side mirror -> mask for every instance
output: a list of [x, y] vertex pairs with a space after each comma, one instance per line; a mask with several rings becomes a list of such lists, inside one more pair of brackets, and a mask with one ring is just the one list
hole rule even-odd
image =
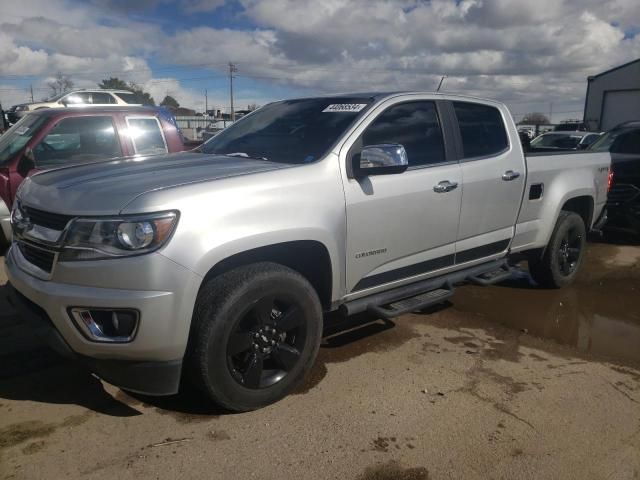
[[24, 152], [17, 166], [17, 170], [19, 174], [23, 177], [27, 177], [30, 171], [36, 167], [35, 162], [35, 156], [33, 150], [28, 146], [24, 151]]
[[408, 167], [408, 159], [407, 154], [403, 146], [399, 144], [378, 144], [364, 147], [359, 154], [354, 156], [354, 172], [357, 177], [361, 177], [370, 175], [391, 174], [403, 173]]

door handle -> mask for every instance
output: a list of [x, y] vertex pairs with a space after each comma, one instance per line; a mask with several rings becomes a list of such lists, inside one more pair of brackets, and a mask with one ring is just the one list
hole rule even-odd
[[507, 170], [502, 176], [502, 180], [507, 181], [511, 181], [516, 179], [520, 177], [520, 173], [512, 170]]
[[457, 188], [459, 183], [447, 181], [442, 181], [433, 187], [434, 192], [439, 193], [445, 193], [453, 190]]

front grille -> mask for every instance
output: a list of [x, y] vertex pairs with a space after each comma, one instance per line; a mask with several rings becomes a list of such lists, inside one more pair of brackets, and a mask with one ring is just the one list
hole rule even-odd
[[30, 263], [36, 266], [47, 273], [51, 273], [55, 259], [55, 253], [50, 251], [39, 248], [23, 242], [19, 242], [18, 244], [20, 251], [25, 259]]
[[625, 203], [631, 201], [640, 195], [640, 189], [633, 185], [629, 184], [618, 184], [613, 186], [609, 192], [608, 197], [608, 203]]
[[63, 231], [69, 221], [75, 217], [48, 212], [25, 206], [23, 209], [30, 220], [33, 224], [58, 231]]

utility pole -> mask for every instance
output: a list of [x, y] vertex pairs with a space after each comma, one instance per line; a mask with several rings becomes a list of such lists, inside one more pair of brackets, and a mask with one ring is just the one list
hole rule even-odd
[[230, 105], [231, 121], [234, 122], [235, 120], [235, 116], [233, 100], [233, 73], [237, 72], [237, 68], [234, 64], [230, 62], [229, 64], [229, 68], [230, 90]]
[[204, 111], [205, 116], [208, 116], [208, 102], [207, 89], [205, 89], [205, 113]]
[[31, 84], [30, 86], [30, 91], [31, 103], [34, 103], [33, 88]]
[[439, 84], [436, 91], [439, 92], [442, 86], [444, 81], [447, 77], [447, 75], [443, 75], [440, 80]]

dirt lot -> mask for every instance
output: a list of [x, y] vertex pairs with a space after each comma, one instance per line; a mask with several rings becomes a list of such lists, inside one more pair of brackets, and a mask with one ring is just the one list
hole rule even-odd
[[476, 479], [501, 478], [640, 479], [640, 247], [591, 244], [586, 267], [575, 286], [558, 292], [532, 288], [527, 274], [516, 275], [506, 284], [490, 288], [468, 287], [458, 289], [452, 303], [429, 313], [406, 315], [393, 323], [359, 318], [326, 327], [326, 338], [313, 374], [297, 393], [262, 411], [229, 416], [210, 408], [189, 394], [163, 399], [134, 397], [101, 382], [80, 368], [60, 359], [37, 344], [0, 297], [0, 478], [30, 479], [83, 478], [287, 479], [292, 478], [373, 480]]

